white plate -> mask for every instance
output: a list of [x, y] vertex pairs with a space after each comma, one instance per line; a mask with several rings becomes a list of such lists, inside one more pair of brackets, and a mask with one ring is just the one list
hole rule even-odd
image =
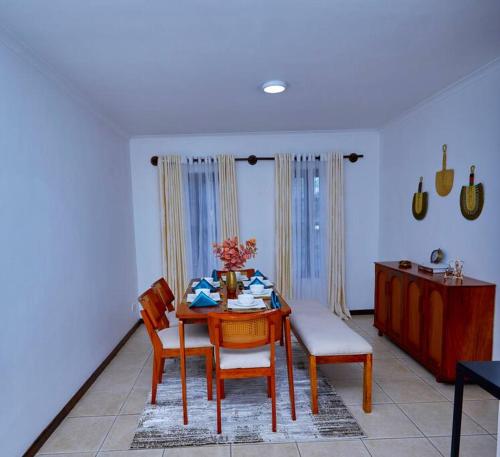
[[[261, 283], [262, 281], [265, 287], [270, 287], [274, 285], [271, 281], [267, 280], [262, 280], [261, 278]], [[251, 281], [249, 280], [245, 281], [243, 281], [244, 286], [247, 287], [249, 286]]]
[[[216, 301], [220, 301], [221, 299], [220, 294], [217, 292], [210, 294], [210, 298], [211, 298]], [[196, 297], [198, 295], [194, 294], [188, 294], [187, 297], [187, 301], [188, 303], [192, 303]]]
[[[213, 279], [209, 280], [206, 277], [205, 279], [214, 287], [219, 288], [220, 286], [220, 281], [216, 281], [218, 282], [211, 280]], [[196, 287], [199, 283], [199, 281], [194, 281], [191, 287]]]
[[256, 309], [254, 308], [261, 309], [267, 309], [266, 305], [262, 299], [255, 299], [254, 302], [247, 305], [240, 304], [237, 299], [228, 299], [228, 309]]
[[262, 297], [266, 298], [270, 297], [272, 293], [272, 289], [264, 289], [264, 291], [260, 294], [256, 294], [250, 291], [252, 290], [249, 289], [245, 289], [244, 293], [248, 293], [253, 295], [257, 298]]

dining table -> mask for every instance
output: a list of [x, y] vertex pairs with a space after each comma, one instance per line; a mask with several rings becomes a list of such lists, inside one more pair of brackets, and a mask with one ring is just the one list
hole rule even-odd
[[[209, 313], [218, 312], [242, 312], [228, 309], [228, 293], [225, 283], [221, 280], [219, 289], [220, 299], [215, 306], [193, 307], [188, 301], [188, 295], [192, 293], [193, 284], [200, 280], [199, 277], [191, 280], [180, 302], [176, 307], [176, 316], [178, 320], [178, 326], [180, 345], [180, 362], [181, 382], [183, 409], [183, 418], [184, 426], [188, 424], [187, 386], [186, 377], [186, 365], [185, 342], [184, 326], [192, 324], [208, 323], [208, 317]], [[293, 374], [293, 364], [291, 334], [290, 315], [292, 311], [285, 299], [273, 285], [275, 292], [281, 305], [280, 309], [282, 316], [282, 320], [287, 367], [291, 415], [292, 420], [296, 420], [295, 401]], [[267, 297], [263, 299], [267, 309], [272, 310], [271, 299]], [[237, 294], [243, 293], [243, 284], [239, 281]]]

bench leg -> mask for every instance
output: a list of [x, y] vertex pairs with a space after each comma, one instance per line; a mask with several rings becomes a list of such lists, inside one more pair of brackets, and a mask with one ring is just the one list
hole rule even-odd
[[364, 362], [363, 385], [363, 409], [365, 413], [371, 413], [372, 409], [372, 354], [367, 354]]
[[311, 409], [313, 414], [318, 414], [318, 402], [317, 379], [317, 370], [316, 357], [312, 355], [309, 355], [309, 368], [310, 374], [311, 396]]

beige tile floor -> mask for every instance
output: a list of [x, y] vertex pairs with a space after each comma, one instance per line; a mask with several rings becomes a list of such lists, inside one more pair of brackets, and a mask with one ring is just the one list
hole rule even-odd
[[[150, 388], [150, 345], [145, 328], [141, 326], [104, 372], [45, 444], [38, 455], [49, 457], [277, 457], [437, 457], [449, 455], [451, 429], [453, 386], [437, 383], [427, 371], [386, 339], [379, 337], [372, 325], [373, 316], [357, 316], [348, 324], [374, 345], [373, 413], [369, 415], [363, 413], [361, 406], [361, 365], [327, 366], [321, 367], [367, 434], [367, 439], [355, 439], [324, 442], [272, 444], [231, 445], [160, 450], [132, 451], [128, 449]], [[465, 393], [461, 457], [495, 457], [498, 402], [477, 386], [467, 386]]]

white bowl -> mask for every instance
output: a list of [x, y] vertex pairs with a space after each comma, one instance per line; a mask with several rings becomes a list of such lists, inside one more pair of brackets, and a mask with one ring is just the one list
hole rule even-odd
[[264, 285], [258, 284], [252, 284], [254, 285], [250, 285], [250, 290], [252, 294], [259, 295], [263, 293], [264, 289]]
[[204, 293], [208, 296], [210, 296], [210, 289], [206, 288], [195, 289], [195, 294], [198, 295], [203, 292]]
[[244, 293], [246, 294], [240, 294], [238, 297], [238, 303], [242, 305], [249, 305], [253, 303], [254, 301], [254, 297], [252, 294], [248, 294]]

